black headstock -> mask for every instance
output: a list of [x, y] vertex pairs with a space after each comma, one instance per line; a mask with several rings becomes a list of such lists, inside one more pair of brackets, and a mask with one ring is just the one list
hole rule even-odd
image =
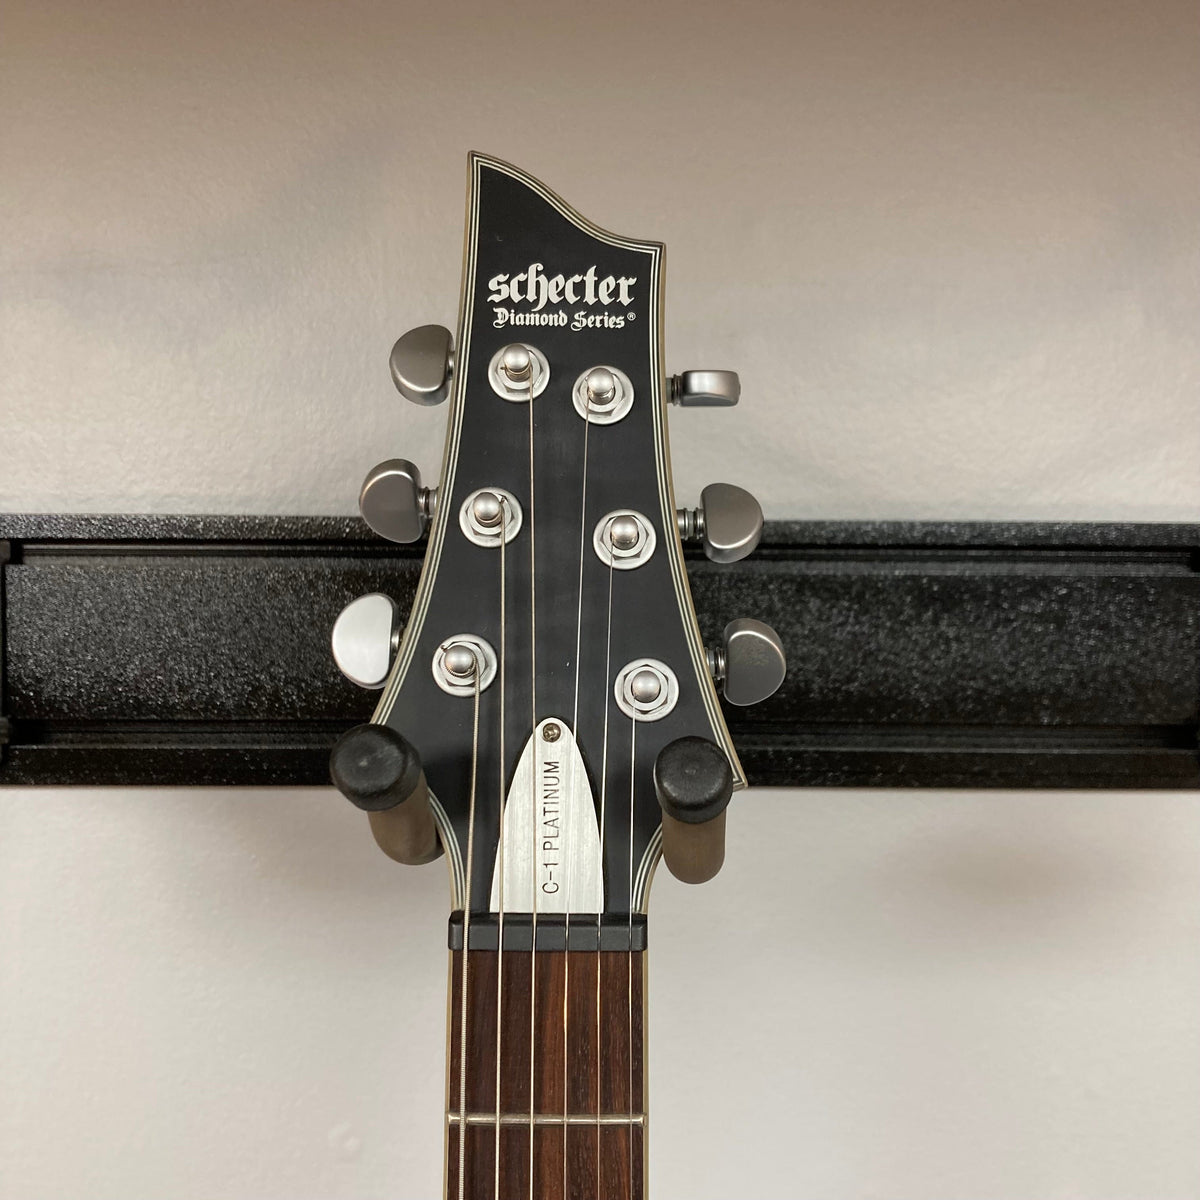
[[[505, 859], [506, 912], [599, 912], [615, 918], [643, 911], [661, 840], [663, 780], [656, 792], [654, 768], [664, 747], [682, 742], [664, 792], [678, 794], [683, 826], [707, 821], [745, 781], [723, 718], [691, 604], [670, 471], [666, 419], [670, 387], [662, 358], [661, 244], [612, 235], [590, 223], [534, 179], [505, 163], [475, 153], [470, 159], [467, 245], [443, 476], [434, 496], [399, 472], [419, 515], [432, 512], [424, 574], [372, 723], [400, 733], [419, 752], [440, 837], [450, 859], [455, 908], [484, 913], [499, 906], [497, 858]], [[437, 335], [418, 331], [434, 348], [411, 372], [428, 374], [405, 394], [422, 400], [439, 392]]]

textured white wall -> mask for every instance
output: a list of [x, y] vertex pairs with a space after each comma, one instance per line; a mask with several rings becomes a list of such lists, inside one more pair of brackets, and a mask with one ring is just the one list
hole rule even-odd
[[[366, 466], [400, 452], [436, 470], [443, 422], [394, 398], [384, 360], [398, 330], [456, 314], [466, 150], [475, 147], [519, 162], [608, 228], [667, 241], [669, 365], [737, 367], [745, 385], [739, 410], [674, 415], [671, 440], [682, 494], [718, 477], [754, 484], [771, 516], [1196, 519], [1199, 500], [1200, 74], [1192, 3], [831, 3], [494, 4], [5, 2], [0, 20], [0, 505], [3, 509], [347, 512]], [[1194, 796], [754, 793], [739, 800], [725, 873], [693, 891], [660, 874], [654, 894], [651, 1006], [652, 1183], [656, 1199], [1193, 1200], [1200, 1196], [1200, 817]], [[445, 885], [441, 867], [405, 872], [378, 856], [354, 814], [328, 793], [8, 791], [0, 799], [0, 1198], [430, 1198], [440, 1191]]]

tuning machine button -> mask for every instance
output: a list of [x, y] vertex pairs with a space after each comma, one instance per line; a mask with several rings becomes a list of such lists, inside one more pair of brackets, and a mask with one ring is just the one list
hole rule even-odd
[[784, 681], [787, 668], [785, 651], [778, 635], [768, 624], [751, 618], [740, 618], [732, 621], [724, 628], [721, 647], [709, 647], [706, 652], [709, 668], [715, 682], [721, 685], [727, 702], [739, 706], [748, 706], [761, 702], [775, 693]]
[[419, 471], [413, 463], [402, 459], [392, 459], [379, 464], [368, 473], [360, 491], [359, 504], [362, 517], [373, 530], [385, 539], [400, 543], [410, 543], [419, 540], [436, 511], [437, 489], [423, 488]]
[[653, 775], [655, 789], [662, 813], [662, 848], [664, 860], [673, 875], [685, 883], [703, 883], [716, 875], [723, 863], [725, 852], [726, 810], [732, 794], [733, 778], [727, 757], [716, 744], [702, 737], [690, 736], [677, 739], [664, 747], [656, 758]]
[[670, 402], [685, 407], [731, 407], [738, 403], [740, 396], [740, 381], [737, 372], [720, 370], [692, 370], [670, 377]]
[[732, 563], [748, 556], [758, 546], [763, 529], [763, 512], [757, 499], [746, 490], [728, 483], [713, 483], [702, 489], [700, 505], [697, 509], [681, 509], [676, 512], [680, 537], [686, 541], [702, 541], [706, 555], [712, 562]]
[[344, 608], [334, 623], [331, 639], [333, 657], [340, 671], [355, 684], [368, 689], [379, 689], [386, 682], [399, 641], [400, 626], [397, 606], [391, 598], [380, 593], [370, 593], [357, 598]]
[[413, 329], [401, 336], [393, 346], [390, 356], [390, 369], [396, 387], [404, 397], [415, 403], [426, 406], [439, 404], [447, 398], [454, 365], [453, 340], [450, 331], [439, 325], [425, 325]]

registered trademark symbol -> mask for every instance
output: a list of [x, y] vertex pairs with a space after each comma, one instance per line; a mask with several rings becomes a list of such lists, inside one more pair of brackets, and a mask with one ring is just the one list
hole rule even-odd
[[627, 319], [631, 321], [635, 319], [636, 316], [636, 312], [629, 312], [627, 315]]

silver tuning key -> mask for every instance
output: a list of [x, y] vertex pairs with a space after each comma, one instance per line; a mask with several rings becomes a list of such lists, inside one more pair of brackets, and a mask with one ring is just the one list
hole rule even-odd
[[740, 397], [740, 381], [736, 372], [720, 370], [692, 370], [670, 377], [670, 402], [685, 407], [729, 407], [737, 405]]
[[386, 682], [399, 641], [400, 629], [397, 606], [391, 598], [380, 593], [369, 593], [358, 598], [345, 607], [334, 624], [331, 637], [332, 653], [339, 670], [351, 681], [364, 688], [379, 689]]
[[764, 521], [762, 509], [756, 498], [746, 490], [728, 483], [716, 483], [706, 486], [701, 493], [701, 501], [698, 509], [677, 509], [677, 520], [680, 536], [685, 541], [702, 541], [706, 556], [716, 563], [731, 563], [743, 559], [755, 550], [761, 538]]
[[721, 647], [709, 647], [706, 652], [710, 671], [715, 681], [722, 686], [724, 696], [729, 703], [740, 706], [756, 704], [772, 696], [783, 683], [787, 668], [785, 651], [778, 635], [768, 624], [749, 618], [738, 618], [724, 628]]
[[450, 331], [439, 325], [426, 325], [412, 329], [400, 337], [392, 348], [390, 359], [391, 374], [397, 388], [408, 400], [421, 405], [437, 405], [447, 398], [454, 364], [453, 341]]
[[419, 540], [436, 511], [438, 489], [423, 488], [419, 469], [408, 460], [392, 459], [379, 464], [368, 473], [360, 491], [359, 504], [361, 515], [368, 525], [383, 538], [400, 543], [410, 543]]

